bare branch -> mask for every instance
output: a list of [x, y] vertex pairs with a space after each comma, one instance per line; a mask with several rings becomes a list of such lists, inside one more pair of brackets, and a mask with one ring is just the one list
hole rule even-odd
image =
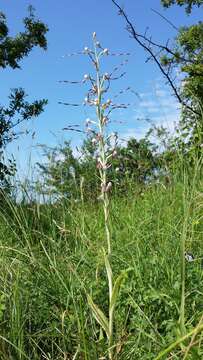
[[151, 11], [155, 12], [154, 13], [158, 15], [168, 23], [168, 24], [172, 26], [172, 28], [176, 30], [177, 32], [178, 30], [178, 28], [168, 19], [156, 10], [152, 8], [151, 7]]

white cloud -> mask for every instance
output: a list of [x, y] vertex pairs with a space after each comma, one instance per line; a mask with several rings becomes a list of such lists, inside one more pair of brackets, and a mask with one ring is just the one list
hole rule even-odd
[[[134, 114], [130, 121], [128, 129], [121, 134], [121, 138], [123, 138], [127, 140], [131, 137], [136, 137], [138, 140], [145, 136], [146, 133], [152, 125], [161, 126], [165, 127], [170, 133], [174, 133], [175, 127], [178, 123], [180, 115], [179, 105], [176, 100], [166, 88], [165, 90], [165, 85], [161, 85], [159, 79], [155, 85], [154, 91], [149, 92], [149, 91], [141, 94], [141, 101], [137, 105], [134, 110]], [[146, 119], [148, 121], [143, 121]]]
[[121, 141], [127, 141], [131, 138], [135, 138], [139, 140], [143, 138], [146, 134], [146, 133], [149, 128], [149, 126], [143, 126], [145, 127], [135, 128], [131, 128], [127, 129], [124, 133], [120, 134], [120, 137], [119, 137]]

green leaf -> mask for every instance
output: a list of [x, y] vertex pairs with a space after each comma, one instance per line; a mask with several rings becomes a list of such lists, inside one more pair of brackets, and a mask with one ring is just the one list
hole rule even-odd
[[108, 338], [110, 337], [109, 330], [108, 320], [104, 314], [99, 308], [93, 301], [90, 295], [87, 295], [88, 303], [90, 307], [92, 310], [94, 316], [97, 322], [98, 322], [105, 332]]
[[111, 300], [110, 305], [110, 311], [113, 311], [114, 308], [116, 303], [117, 298], [119, 294], [120, 288], [123, 281], [127, 275], [128, 272], [132, 270], [130, 267], [129, 269], [128, 269], [124, 271], [118, 276], [116, 280], [113, 288]]

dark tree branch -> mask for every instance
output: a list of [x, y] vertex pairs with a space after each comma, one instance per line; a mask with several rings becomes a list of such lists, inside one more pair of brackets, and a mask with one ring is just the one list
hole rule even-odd
[[[146, 35], [147, 34], [143, 35], [137, 33], [134, 26], [126, 13], [118, 3], [114, 0], [112, 0], [113, 4], [116, 6], [119, 11], [119, 15], [123, 16], [126, 22], [127, 26], [127, 30], [132, 36], [135, 41], [149, 54], [149, 58], [151, 59], [155, 62], [163, 76], [165, 77], [168, 83], [172, 89], [175, 96], [180, 104], [189, 110], [193, 113], [199, 116], [201, 114], [193, 108], [183, 100], [179, 92], [170, 76], [170, 71], [166, 71], [158, 58], [156, 53], [154, 53], [153, 48], [153, 46], [157, 47], [161, 50], [165, 51], [169, 54], [175, 56], [175, 54], [172, 50], [167, 47], [169, 46], [165, 46], [158, 44], [151, 40], [151, 38], [146, 37]], [[187, 59], [181, 58], [179, 59], [185, 62], [191, 62]], [[145, 43], [147, 42], [148, 44]]]

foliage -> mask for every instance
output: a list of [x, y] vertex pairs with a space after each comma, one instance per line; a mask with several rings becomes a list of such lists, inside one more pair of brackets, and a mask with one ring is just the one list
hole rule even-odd
[[[162, 63], [170, 72], [172, 68], [182, 73], [181, 88], [181, 95], [185, 103], [189, 105], [193, 111], [191, 111], [184, 105], [182, 109], [182, 114], [180, 122], [179, 133], [175, 140], [176, 144], [178, 142], [184, 151], [202, 153], [203, 134], [202, 110], [203, 108], [203, 76], [202, 78], [203, 70], [203, 24], [200, 20], [199, 24], [195, 24], [188, 27], [181, 27], [176, 38], [176, 42], [171, 54], [167, 54], [162, 57]], [[199, 6], [203, 5], [203, 1], [177, 1], [178, 5], [187, 5], [187, 12], [190, 13], [193, 5], [197, 5]], [[175, 1], [163, 1], [163, 5], [167, 7], [175, 3]]]
[[[123, 7], [122, 8], [116, 0], [112, 0], [112, 2], [118, 10], [120, 15], [123, 17], [127, 25], [126, 28], [137, 44], [143, 48], [145, 52], [149, 55], [148, 59], [152, 59], [170, 87], [174, 95], [181, 106], [181, 121], [175, 137], [174, 146], [179, 145], [179, 148], [193, 159], [194, 153], [201, 155], [202, 149], [202, 138], [203, 134], [202, 123], [202, 110], [203, 106], [202, 89], [202, 71], [203, 55], [202, 51], [203, 47], [202, 42], [202, 21], [189, 27], [181, 27], [175, 40], [175, 44], [172, 46], [168, 40], [164, 43], [160, 43], [148, 36], [146, 31], [143, 35], [136, 29]], [[199, 1], [171, 0], [167, 1], [162, 1], [163, 6], [168, 7], [175, 4], [187, 6], [186, 10], [190, 13], [193, 5], [201, 6], [203, 2]], [[165, 20], [175, 27], [172, 23], [165, 18]], [[179, 75], [177, 81], [177, 73]]]
[[48, 30], [47, 26], [39, 20], [35, 19], [33, 12], [33, 8], [29, 8], [30, 13], [28, 17], [23, 20], [25, 27], [25, 31], [18, 34], [14, 37], [9, 36], [9, 30], [8, 26], [6, 22], [6, 17], [1, 11], [0, 16], [0, 68], [5, 68], [9, 66], [14, 69], [20, 68], [19, 62], [25, 57], [29, 54], [33, 47], [38, 46], [45, 50], [47, 47], [47, 42], [45, 36]]
[[155, 171], [158, 171], [159, 167], [158, 156], [156, 152], [156, 145], [151, 143], [147, 137], [139, 140], [133, 138], [129, 139], [126, 147], [122, 146], [117, 148], [118, 156], [114, 160], [113, 164], [114, 166], [114, 170], [117, 170], [117, 175], [116, 182], [122, 184], [126, 179], [126, 174], [130, 181], [134, 181], [136, 183], [145, 184], [152, 179]]
[[[9, 96], [9, 104], [6, 106], [0, 105], [0, 150], [1, 154], [0, 163], [0, 179], [1, 187], [7, 187], [9, 176], [13, 175], [15, 168], [14, 162], [10, 159], [7, 165], [4, 160], [3, 153], [5, 146], [20, 134], [16, 131], [17, 126], [22, 122], [30, 119], [30, 118], [38, 116], [43, 111], [44, 107], [47, 103], [47, 100], [37, 100], [32, 103], [26, 102], [26, 92], [20, 88], [18, 89], [13, 89]], [[13, 69], [20, 68], [20, 61], [29, 54], [33, 47], [39, 46], [45, 50], [47, 48], [46, 33], [49, 29], [39, 20], [35, 19], [32, 8], [30, 8], [30, 15], [24, 19], [25, 31], [18, 34], [14, 37], [9, 36], [9, 29], [6, 20], [6, 16], [2, 13], [0, 13], [0, 68], [4, 69], [9, 66]]]
[[161, 0], [161, 2], [163, 5], [163, 6], [168, 8], [169, 7], [172, 5], [176, 4], [180, 6], [186, 6], [186, 11], [188, 14], [192, 12], [191, 11], [193, 6], [197, 6], [199, 7], [203, 4], [203, 0]]
[[[94, 319], [87, 303], [85, 290], [88, 292], [105, 314], [109, 306], [105, 294], [107, 285], [102, 248], [105, 243], [103, 235], [102, 210], [98, 204], [78, 203], [61, 201], [52, 205], [27, 204], [26, 206], [10, 203], [10, 211], [1, 210], [0, 221], [1, 238], [0, 243], [1, 260], [0, 267], [1, 314], [0, 325], [1, 336], [0, 341], [0, 358], [20, 360], [31, 359], [38, 360], [43, 357], [53, 359], [74, 358], [75, 354], [82, 359], [100, 359], [106, 347], [106, 338]], [[189, 334], [198, 323], [202, 314], [202, 240], [202, 178], [197, 177], [193, 197], [190, 184], [184, 182], [184, 173], [175, 175], [172, 184], [166, 188], [160, 184], [149, 186], [142, 196], [135, 196], [137, 185], [128, 190], [128, 196], [113, 198], [111, 204], [111, 214], [114, 240], [112, 261], [116, 279], [124, 268], [132, 268], [127, 280], [122, 285], [117, 307], [114, 330], [116, 335], [116, 359], [123, 360], [137, 359], [151, 360], [179, 338], [179, 313], [181, 286], [180, 259], [179, 253], [183, 222], [187, 219], [187, 229], [186, 250], [194, 255], [196, 261], [186, 262], [186, 328]], [[190, 342], [191, 336], [183, 347], [172, 348], [170, 356], [183, 359], [185, 348]], [[193, 346], [197, 353], [196, 358], [202, 358], [202, 334], [196, 336]], [[188, 218], [184, 220], [185, 191], [191, 194], [192, 200]], [[191, 348], [187, 359], [194, 359]]]
[[76, 194], [79, 187], [80, 177], [80, 166], [77, 158], [73, 155], [73, 151], [71, 147], [69, 142], [65, 142], [63, 147], [59, 147], [51, 148], [44, 146], [44, 154], [49, 162], [43, 164], [37, 163], [43, 176], [43, 188], [41, 189], [44, 193], [53, 194], [59, 194], [67, 198], [71, 197], [71, 193]]
[[[95, 145], [92, 141], [92, 137], [88, 137], [84, 142], [77, 156], [73, 154], [70, 142], [66, 142], [61, 146], [53, 148], [44, 147], [44, 153], [48, 161], [43, 164], [39, 164], [41, 181], [43, 185], [41, 191], [48, 194], [53, 194], [64, 197], [69, 198], [79, 199], [81, 195], [81, 180], [83, 189], [84, 199], [96, 199], [100, 188], [99, 181], [99, 173], [96, 167], [96, 149]], [[161, 167], [163, 162], [160, 155], [156, 153], [156, 145], [152, 144], [147, 137], [138, 141], [132, 138], [127, 142], [126, 146], [120, 144], [116, 148], [116, 155], [112, 160], [112, 165], [109, 171], [109, 178], [114, 186], [112, 190], [119, 194], [127, 194], [130, 182], [144, 185], [155, 177]]]

